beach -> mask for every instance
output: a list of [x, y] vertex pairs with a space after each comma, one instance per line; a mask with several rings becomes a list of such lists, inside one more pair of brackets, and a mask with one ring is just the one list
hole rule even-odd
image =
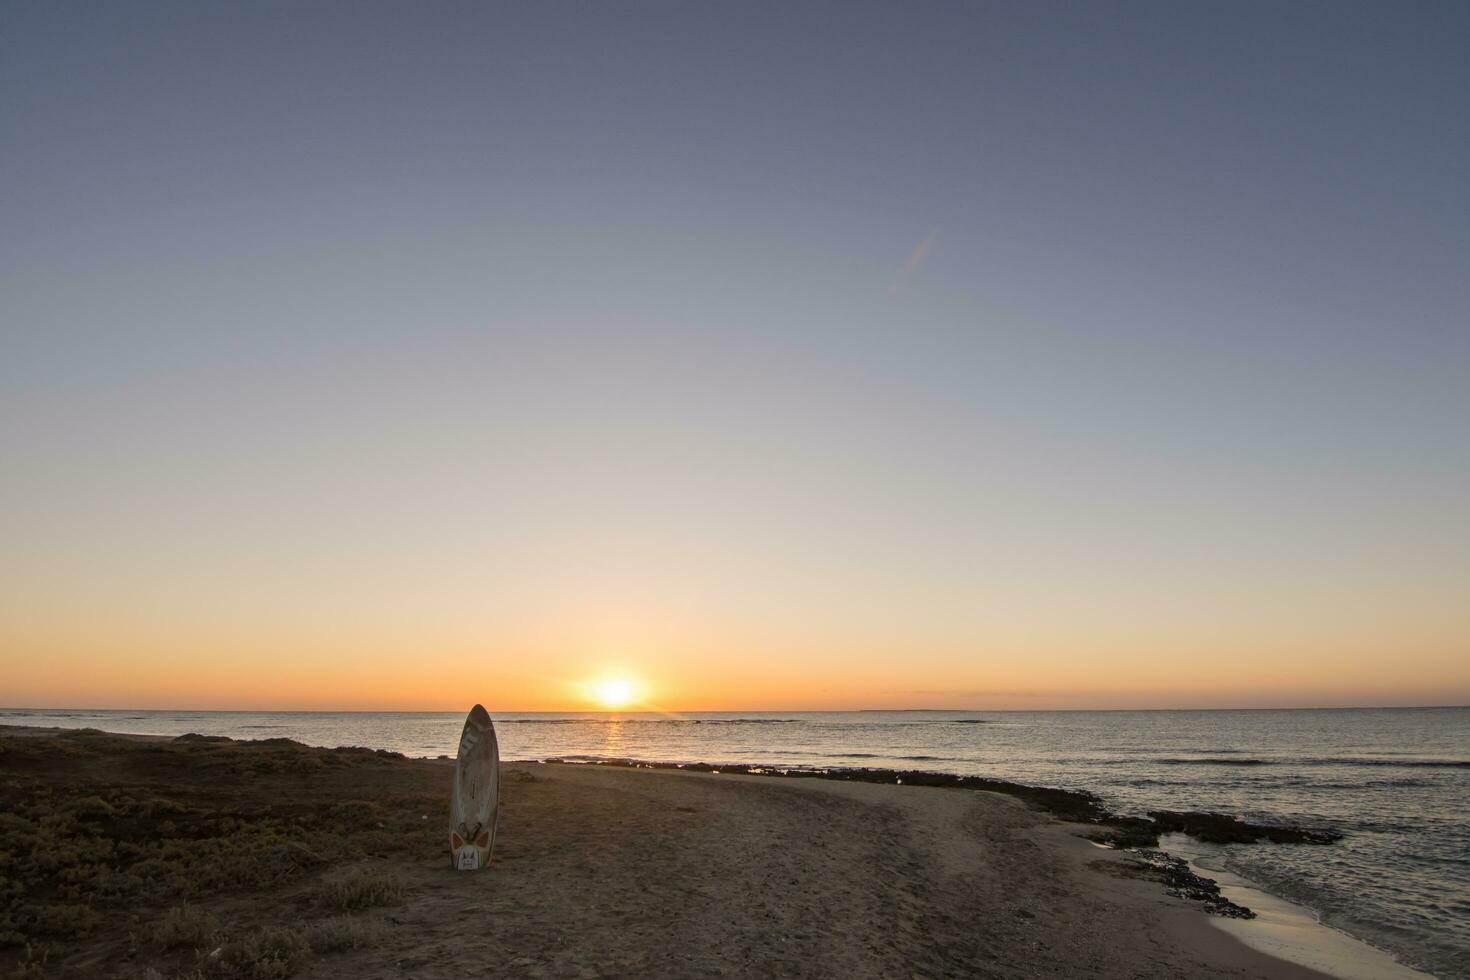
[[1322, 977], [1253, 949], [1215, 926], [1198, 903], [1173, 895], [1120, 852], [1095, 844], [1096, 826], [1068, 823], [1012, 795], [959, 789], [640, 768], [530, 763], [505, 766], [499, 831], [492, 866], [484, 872], [453, 872], [448, 863], [445, 812], [453, 764], [370, 749], [316, 749], [281, 739], [241, 742], [200, 736], [167, 738], [11, 727], [0, 731], [7, 891], [0, 968], [23, 976], [174, 977], [794, 977]]

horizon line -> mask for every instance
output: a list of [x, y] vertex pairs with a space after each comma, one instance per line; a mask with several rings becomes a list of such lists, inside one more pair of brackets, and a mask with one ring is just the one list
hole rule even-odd
[[[663, 709], [657, 708], [613, 709], [592, 707], [575, 709], [536, 709], [494, 708], [500, 714], [550, 714], [655, 715], [755, 713], [764, 714], [880, 713], [1029, 713], [1223, 711], [1337, 711], [1360, 710], [1441, 710], [1470, 708], [1470, 703], [1462, 704], [1379, 704], [1242, 706], [1242, 705], [1200, 707], [993, 708], [871, 707], [836, 708], [731, 708]], [[196, 708], [156, 707], [0, 706], [0, 711], [49, 712], [120, 712], [274, 714], [451, 714], [470, 709], [444, 708]]]

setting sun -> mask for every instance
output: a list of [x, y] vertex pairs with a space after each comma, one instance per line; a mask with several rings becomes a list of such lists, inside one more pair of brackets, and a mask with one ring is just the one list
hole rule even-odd
[[631, 679], [623, 676], [611, 676], [593, 682], [590, 686], [591, 697], [604, 707], [610, 709], [622, 708], [633, 702], [639, 694], [639, 685]]

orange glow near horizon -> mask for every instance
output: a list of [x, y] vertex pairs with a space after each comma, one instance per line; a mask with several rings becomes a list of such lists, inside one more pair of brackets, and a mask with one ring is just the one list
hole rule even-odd
[[974, 651], [939, 643], [925, 656], [879, 638], [864, 644], [846, 636], [834, 645], [841, 655], [752, 635], [747, 646], [731, 642], [696, 647], [649, 642], [646, 656], [625, 659], [617, 667], [565, 648], [510, 641], [481, 650], [466, 642], [441, 641], [432, 655], [402, 652], [389, 636], [317, 652], [260, 637], [262, 653], [244, 646], [147, 643], [143, 638], [93, 638], [86, 653], [72, 652], [58, 638], [26, 644], [36, 655], [6, 658], [0, 706], [257, 710], [461, 710], [466, 699], [483, 701], [492, 711], [660, 710], [664, 711], [892, 708], [1052, 709], [1059, 708], [1279, 707], [1467, 703], [1470, 678], [1449, 637], [1420, 636], [1419, 670], [1390, 673], [1377, 651], [1391, 640], [1367, 635], [1325, 644], [1301, 636], [1269, 642], [1237, 631], [1211, 645], [1193, 644], [1187, 658], [1170, 652], [1184, 641], [1162, 636], [1150, 647], [1127, 635], [1094, 638], [1067, 649], [1059, 638], [1032, 637], [1030, 648], [1000, 638], [974, 643]]
[[[893, 708], [1020, 709], [1329, 706], [1470, 703], [1470, 659], [1463, 656], [1469, 628], [1456, 590], [1426, 582], [1333, 582], [1316, 592], [1245, 580], [1217, 593], [1178, 591], [1170, 604], [1156, 601], [1168, 584], [1124, 588], [1103, 579], [1058, 578], [1046, 589], [1004, 580], [962, 582], [882, 574], [862, 564], [766, 582], [752, 569], [677, 568], [661, 579], [613, 568], [576, 578], [558, 569], [490, 580], [467, 568], [457, 588], [422, 589], [433, 568], [404, 561], [386, 571], [368, 564], [336, 571], [329, 588], [310, 588], [309, 569], [286, 575], [236, 562], [214, 579], [161, 567], [130, 578], [81, 560], [7, 579], [0, 610], [0, 707], [148, 708], [242, 710], [461, 710], [478, 699], [493, 711], [658, 710], [662, 711]], [[500, 605], [486, 610], [483, 595], [495, 595]]]

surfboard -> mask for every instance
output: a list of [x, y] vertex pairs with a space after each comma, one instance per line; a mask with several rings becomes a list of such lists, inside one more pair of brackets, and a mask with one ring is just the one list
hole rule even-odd
[[451, 796], [450, 838], [453, 867], [459, 870], [478, 870], [489, 864], [498, 818], [499, 773], [498, 745], [492, 721], [483, 706], [476, 704], [467, 717], [461, 735]]

